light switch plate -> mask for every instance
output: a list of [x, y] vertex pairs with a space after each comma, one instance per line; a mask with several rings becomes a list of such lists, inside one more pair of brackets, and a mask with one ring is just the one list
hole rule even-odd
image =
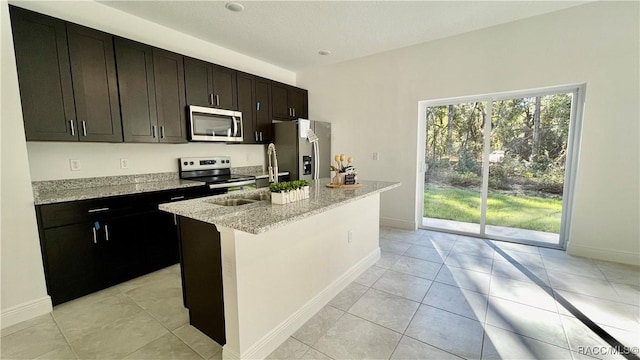
[[121, 158], [120, 161], [120, 168], [123, 169], [128, 169], [129, 167], [129, 159], [125, 158]]

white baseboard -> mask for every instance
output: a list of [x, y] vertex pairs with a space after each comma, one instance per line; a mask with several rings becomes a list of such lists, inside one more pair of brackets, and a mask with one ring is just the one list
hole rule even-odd
[[38, 299], [2, 310], [0, 320], [1, 327], [4, 328], [51, 312], [52, 310], [52, 304], [50, 296], [46, 296]]
[[[264, 359], [313, 316], [349, 284], [380, 259], [380, 248], [376, 249], [353, 266], [346, 272], [298, 310], [281, 323], [237, 358], [248, 359]], [[225, 354], [223, 350], [223, 358], [226, 359]], [[232, 357], [236, 354], [228, 354]]]
[[640, 266], [640, 254], [636, 253], [619, 251], [587, 246], [569, 244], [568, 245], [567, 252], [571, 255], [587, 257], [595, 259], [615, 262]]
[[397, 228], [409, 230], [415, 230], [418, 228], [417, 224], [413, 221], [408, 221], [399, 219], [383, 217], [380, 217], [380, 224], [381, 226]]

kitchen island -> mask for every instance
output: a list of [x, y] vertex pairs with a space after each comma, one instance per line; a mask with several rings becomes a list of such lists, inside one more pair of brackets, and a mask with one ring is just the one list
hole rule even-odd
[[285, 205], [273, 205], [267, 200], [236, 206], [223, 206], [221, 201], [237, 198], [259, 197], [269, 193], [264, 189], [196, 199], [160, 205], [160, 209], [178, 215], [181, 235], [183, 282], [185, 293], [185, 305], [190, 311], [190, 320], [192, 324], [223, 345], [223, 358], [264, 358], [275, 349], [352, 281], [379, 259], [379, 193], [401, 186], [397, 182], [362, 181], [362, 187], [355, 189], [332, 189], [325, 187], [330, 179], [321, 179], [312, 183], [309, 199]]

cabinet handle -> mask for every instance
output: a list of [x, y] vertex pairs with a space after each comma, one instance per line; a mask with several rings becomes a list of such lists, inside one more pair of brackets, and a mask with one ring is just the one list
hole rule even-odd
[[164, 130], [164, 126], [160, 126], [160, 137], [162, 140], [165, 136]]
[[256, 111], [260, 111], [260, 102], [257, 102]]
[[154, 124], [152, 127], [152, 137], [155, 138], [156, 138], [156, 127]]
[[297, 116], [295, 114], [295, 108], [292, 108], [293, 116], [293, 117]]
[[263, 133], [262, 132], [258, 133], [260, 134], [259, 139], [259, 141], [263, 141]]
[[174, 225], [177, 225], [177, 215], [175, 214], [173, 214], [174, 221]]
[[105, 224], [104, 226], [105, 230], [105, 240], [108, 241], [109, 241], [109, 234], [108, 225]]
[[291, 118], [292, 114], [292, 108], [288, 108], [289, 112], [289, 115]]
[[214, 94], [210, 93], [212, 94], [209, 94], [209, 101], [210, 105], [213, 105], [214, 103]]
[[216, 102], [216, 106], [219, 106], [219, 102], [220, 104], [219, 99], [219, 95], [215, 95]]
[[97, 236], [95, 227], [92, 227], [93, 239], [94, 244], [97, 244]]
[[75, 135], [74, 120], [69, 120], [71, 133], [72, 136], [76, 136]]
[[183, 199], [186, 197], [184, 196], [177, 196], [175, 197], [171, 197], [170, 200], [178, 200]]
[[86, 123], [87, 122], [83, 121], [80, 123], [82, 124], [82, 128], [83, 136], [87, 137]]
[[109, 210], [109, 207], [104, 207], [102, 208], [90, 209], [89, 208], [88, 213], [93, 213], [105, 211]]
[[254, 136], [256, 143], [258, 140], [258, 132], [256, 132], [258, 131], [254, 132]]

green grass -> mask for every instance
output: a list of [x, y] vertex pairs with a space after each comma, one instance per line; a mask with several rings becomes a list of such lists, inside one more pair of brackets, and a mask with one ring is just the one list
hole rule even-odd
[[[562, 205], [562, 199], [527, 196], [518, 196], [489, 193], [487, 211], [487, 224], [555, 233], [559, 233]], [[479, 223], [480, 219], [480, 204], [481, 200], [480, 193], [475, 191], [455, 188], [443, 188], [426, 185], [424, 196], [424, 217], [460, 221], [460, 222]]]

